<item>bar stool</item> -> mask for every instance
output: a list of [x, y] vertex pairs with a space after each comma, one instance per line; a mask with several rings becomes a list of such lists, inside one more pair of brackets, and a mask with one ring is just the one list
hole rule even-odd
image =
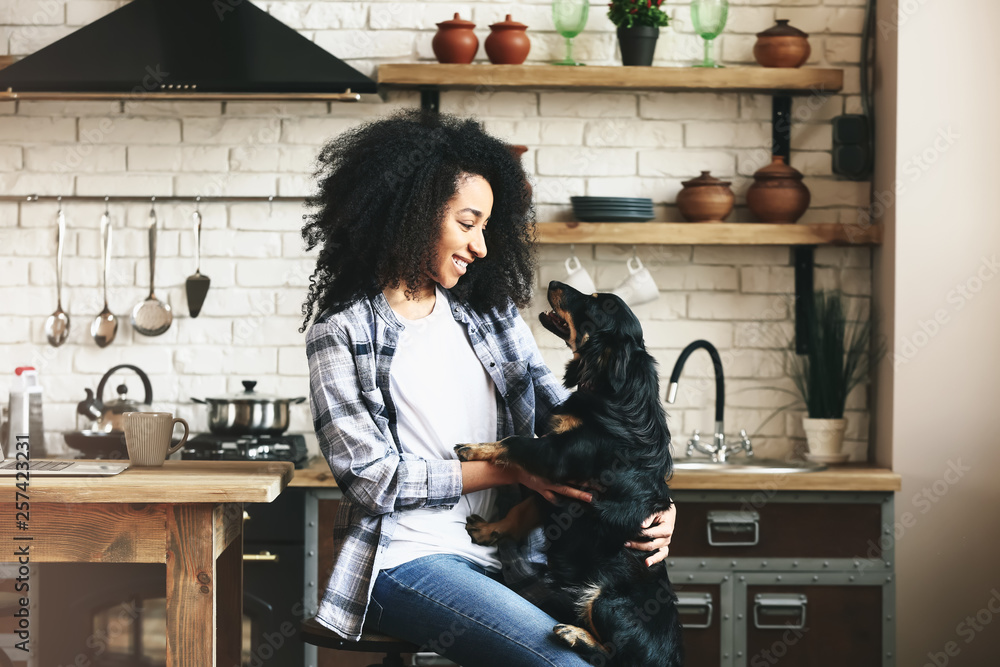
[[418, 646], [383, 634], [363, 632], [360, 640], [356, 642], [338, 635], [321, 624], [313, 617], [302, 622], [300, 629], [300, 636], [304, 642], [320, 647], [339, 651], [365, 653], [385, 653], [381, 665], [373, 665], [369, 667], [406, 667], [401, 655], [405, 653], [415, 653], [421, 650]]

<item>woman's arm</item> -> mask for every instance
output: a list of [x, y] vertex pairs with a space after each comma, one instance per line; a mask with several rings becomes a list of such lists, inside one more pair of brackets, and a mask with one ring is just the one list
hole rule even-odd
[[557, 494], [576, 500], [590, 503], [593, 496], [588, 492], [579, 490], [573, 487], [554, 483], [536, 475], [532, 475], [517, 466], [499, 466], [486, 461], [471, 461], [461, 463], [462, 469], [463, 494], [503, 485], [514, 484], [522, 484], [538, 492], [549, 502], [557, 503]]

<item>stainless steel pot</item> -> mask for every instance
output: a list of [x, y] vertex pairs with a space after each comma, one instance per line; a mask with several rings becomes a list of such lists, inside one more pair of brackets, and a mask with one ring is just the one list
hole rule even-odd
[[208, 423], [210, 431], [217, 435], [279, 435], [289, 427], [289, 405], [305, 402], [305, 397], [286, 399], [269, 396], [254, 391], [256, 381], [242, 381], [246, 391], [223, 397], [201, 399], [193, 398], [194, 402], [208, 405]]

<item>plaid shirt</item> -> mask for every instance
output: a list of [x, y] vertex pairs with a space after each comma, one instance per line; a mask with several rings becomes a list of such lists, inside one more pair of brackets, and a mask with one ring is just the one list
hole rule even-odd
[[[307, 331], [307, 349], [310, 371], [312, 416], [320, 447], [343, 494], [334, 525], [334, 567], [318, 610], [318, 619], [343, 636], [358, 640], [382, 555], [391, 540], [400, 511], [424, 507], [454, 507], [462, 493], [461, 463], [456, 459], [426, 460], [400, 450], [396, 428], [396, 413], [390, 390], [390, 366], [402, 326], [382, 294], [360, 300], [337, 314], [324, 313]], [[569, 395], [544, 363], [529, 328], [512, 304], [503, 312], [494, 310], [484, 317], [449, 296], [449, 306], [455, 320], [465, 325], [474, 351], [496, 386], [498, 437], [546, 432], [550, 410]], [[502, 545], [498, 551], [508, 586], [537, 603], [544, 599], [546, 589], [541, 579], [544, 537], [537, 529], [525, 545]], [[517, 502], [518, 487], [499, 488], [498, 506], [503, 511]]]

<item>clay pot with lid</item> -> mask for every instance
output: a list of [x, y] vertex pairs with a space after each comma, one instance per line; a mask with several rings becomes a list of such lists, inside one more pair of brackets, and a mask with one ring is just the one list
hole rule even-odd
[[484, 47], [490, 62], [494, 64], [523, 64], [530, 50], [530, 41], [526, 34], [527, 25], [512, 20], [511, 15], [507, 14], [504, 21], [496, 23], [490, 25], [491, 33], [485, 40]]
[[710, 171], [702, 171], [700, 176], [682, 183], [683, 188], [678, 195], [676, 203], [680, 213], [688, 222], [722, 221], [732, 212], [735, 199], [734, 195], [730, 187], [731, 183], [711, 176]]
[[786, 164], [784, 156], [776, 155], [772, 157], [772, 163], [754, 173], [754, 182], [749, 188], [746, 196], [748, 208], [759, 221], [771, 223], [795, 223], [808, 209], [811, 197], [809, 189], [803, 182], [803, 175], [796, 169]]
[[454, 19], [437, 23], [438, 30], [432, 41], [432, 49], [439, 63], [460, 64], [468, 64], [472, 62], [478, 49], [479, 41], [473, 30], [476, 25], [470, 21], [461, 19], [459, 13], [455, 12]]
[[811, 53], [811, 47], [808, 41], [808, 34], [790, 25], [788, 19], [779, 19], [774, 27], [757, 34], [757, 40], [753, 49], [754, 56], [758, 63], [764, 67], [787, 68], [796, 68], [802, 66], [808, 59]]

